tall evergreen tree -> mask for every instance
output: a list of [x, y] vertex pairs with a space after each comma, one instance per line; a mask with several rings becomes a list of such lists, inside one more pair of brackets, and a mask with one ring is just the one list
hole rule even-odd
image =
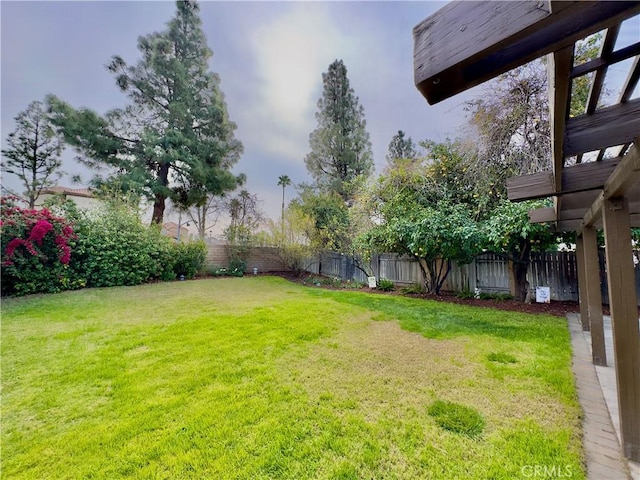
[[142, 57], [136, 65], [128, 65], [120, 56], [114, 56], [108, 68], [115, 76], [118, 87], [129, 96], [131, 104], [124, 109], [111, 111], [103, 118], [88, 110], [77, 111], [55, 98], [50, 99], [54, 115], [68, 142], [78, 148], [85, 157], [85, 162], [93, 166], [108, 165], [116, 168], [117, 175], [126, 176], [142, 186], [144, 192], [154, 203], [152, 223], [162, 223], [167, 198], [184, 208], [205, 203], [209, 194], [220, 195], [237, 187], [241, 180], [229, 171], [239, 158], [243, 146], [234, 137], [235, 124], [229, 120], [225, 102], [219, 87], [220, 80], [218, 75], [208, 70], [208, 61], [212, 55], [201, 27], [197, 1], [177, 1], [177, 13], [164, 30], [140, 38], [137, 43]]
[[353, 182], [360, 177], [368, 177], [372, 172], [373, 160], [369, 135], [366, 130], [364, 110], [349, 83], [346, 68], [342, 60], [336, 60], [329, 67], [327, 72], [322, 74], [323, 84], [323, 94], [318, 103], [318, 111], [316, 115], [318, 126], [310, 135], [311, 152], [305, 157], [305, 163], [317, 186], [323, 191], [338, 193], [345, 201], [353, 198]]
[[8, 135], [7, 141], [9, 148], [3, 151], [2, 171], [15, 175], [20, 179], [24, 187], [30, 208], [34, 208], [35, 202], [44, 188], [52, 186], [61, 175], [60, 168], [62, 164], [61, 154], [62, 146], [61, 138], [55, 132], [44, 110], [42, 102], [36, 101], [30, 103], [25, 111], [21, 112], [15, 117], [16, 127], [14, 131]]
[[415, 145], [410, 137], [405, 137], [405, 131], [400, 130], [393, 136], [388, 148], [388, 152], [386, 158], [389, 163], [391, 163], [395, 160], [402, 159], [408, 159], [412, 160], [417, 158], [418, 154]]

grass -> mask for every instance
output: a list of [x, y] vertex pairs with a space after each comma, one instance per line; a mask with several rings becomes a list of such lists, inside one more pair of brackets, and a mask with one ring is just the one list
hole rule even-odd
[[428, 412], [435, 420], [438, 425], [445, 429], [453, 432], [467, 435], [471, 437], [475, 437], [481, 435], [484, 429], [485, 422], [481, 414], [474, 409], [463, 405], [452, 402], [438, 400], [429, 407]]
[[[132, 287], [88, 290], [2, 301], [2, 476], [6, 478], [88, 478], [345, 479], [368, 478], [385, 479], [522, 478], [525, 465], [567, 466], [575, 478], [582, 478], [579, 410], [570, 370], [570, 346], [566, 324], [562, 319], [346, 291], [329, 291], [301, 287], [277, 278], [253, 277], [167, 283]], [[441, 428], [428, 410], [438, 401], [460, 404], [479, 413], [484, 420], [483, 435], [463, 435]]]

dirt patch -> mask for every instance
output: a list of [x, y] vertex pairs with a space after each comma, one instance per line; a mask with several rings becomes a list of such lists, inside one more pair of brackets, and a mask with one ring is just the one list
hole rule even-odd
[[335, 409], [342, 416], [360, 415], [368, 422], [404, 422], [407, 418], [430, 424], [426, 409], [435, 399], [443, 399], [467, 405], [479, 410], [488, 419], [487, 432], [511, 427], [521, 418], [540, 418], [539, 423], [550, 429], [567, 414], [566, 407], [555, 397], [538, 393], [543, 387], [534, 380], [526, 381], [514, 377], [498, 378], [490, 375], [470, 339], [438, 340], [426, 338], [419, 334], [405, 331], [395, 321], [372, 321], [368, 313], [348, 318], [334, 336], [313, 347], [304, 355], [294, 354], [281, 358], [279, 371], [283, 382], [295, 390], [303, 390], [312, 406]]

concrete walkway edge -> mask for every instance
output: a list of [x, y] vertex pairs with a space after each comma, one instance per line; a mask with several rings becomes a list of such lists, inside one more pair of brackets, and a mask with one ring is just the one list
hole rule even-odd
[[573, 313], [567, 316], [573, 351], [573, 357], [572, 368], [576, 384], [579, 402], [583, 410], [583, 443], [587, 472], [587, 479], [592, 480], [632, 480], [631, 474], [613, 426], [612, 422], [592, 360], [590, 349], [584, 337], [578, 315]]

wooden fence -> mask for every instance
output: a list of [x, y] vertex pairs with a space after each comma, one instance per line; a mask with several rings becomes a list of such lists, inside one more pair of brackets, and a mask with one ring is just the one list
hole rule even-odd
[[[527, 276], [532, 294], [539, 285], [549, 287], [552, 301], [578, 301], [577, 262], [575, 252], [546, 252], [532, 254]], [[486, 253], [476, 257], [470, 264], [460, 266], [454, 263], [443, 287], [443, 291], [474, 291], [478, 287], [482, 292], [497, 293], [510, 293], [510, 266], [508, 260], [495, 254]], [[386, 278], [400, 285], [406, 285], [423, 282], [423, 277], [417, 261], [412, 257], [393, 254], [374, 255], [371, 262], [363, 268], [377, 278]], [[324, 253], [308, 272], [366, 283], [367, 276], [350, 257], [336, 253]], [[602, 295], [604, 304], [608, 304], [608, 297], [604, 256], [602, 251], [600, 257]], [[640, 304], [640, 266], [636, 266], [636, 291]]]
[[[407, 285], [423, 282], [423, 277], [417, 261], [413, 257], [388, 254], [374, 255], [370, 264], [362, 265], [349, 256], [329, 252], [315, 258], [308, 258], [304, 263], [306, 270], [310, 273], [358, 281], [366, 283], [369, 273], [378, 278], [386, 278], [399, 285]], [[578, 289], [576, 256], [574, 252], [533, 253], [527, 276], [532, 292], [538, 286], [550, 287], [551, 299], [559, 301], [578, 301]], [[460, 266], [453, 264], [450, 272], [443, 286], [444, 291], [473, 291], [477, 288], [484, 292], [495, 293], [510, 293], [510, 266], [506, 259], [494, 254], [486, 253], [476, 257], [470, 264]], [[278, 254], [278, 249], [273, 247], [255, 247], [247, 263], [248, 270], [257, 267], [260, 272], [281, 271], [287, 269]], [[218, 266], [227, 266], [229, 259], [224, 245], [209, 245], [208, 264]], [[603, 303], [608, 304], [608, 296], [606, 276], [606, 264], [603, 252], [600, 252], [600, 269]], [[635, 267], [637, 296], [640, 304], [640, 264]]]

